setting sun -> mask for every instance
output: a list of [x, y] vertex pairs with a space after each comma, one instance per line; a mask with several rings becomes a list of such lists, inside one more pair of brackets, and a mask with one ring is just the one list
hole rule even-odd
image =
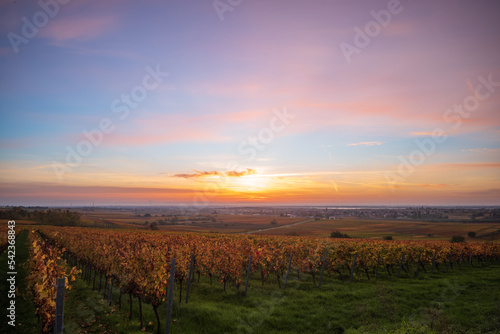
[[258, 175], [249, 175], [238, 178], [236, 178], [230, 182], [229, 187], [235, 191], [252, 192], [264, 192], [270, 188], [271, 184], [271, 180], [267, 175], [262, 175], [256, 174]]

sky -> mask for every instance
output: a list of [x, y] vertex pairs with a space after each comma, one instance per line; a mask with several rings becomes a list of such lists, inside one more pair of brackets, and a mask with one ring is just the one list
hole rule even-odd
[[419, 1], [285, 0], [173, 0], [125, 1], [42, 0], [38, 1], [0, 1], [0, 205], [80, 206], [90, 205], [500, 205], [500, 3], [495, 0], [423, 0]]

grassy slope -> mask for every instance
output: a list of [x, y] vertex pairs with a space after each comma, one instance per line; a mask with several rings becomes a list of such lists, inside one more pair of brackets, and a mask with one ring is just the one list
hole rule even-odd
[[[176, 302], [174, 306], [172, 328], [172, 333], [343, 333], [383, 333], [401, 328], [407, 321], [409, 330], [401, 330], [400, 333], [413, 333], [421, 326], [429, 330], [431, 325], [436, 332], [461, 333], [500, 333], [500, 318], [498, 312], [500, 308], [500, 265], [489, 267], [465, 268], [447, 273], [422, 274], [417, 278], [411, 278], [404, 274], [398, 279], [380, 270], [379, 281], [368, 280], [363, 276], [354, 283], [342, 282], [337, 277], [325, 277], [321, 288], [314, 286], [310, 277], [301, 274], [301, 282], [297, 281], [296, 273], [292, 275], [285, 292], [269, 282], [263, 287], [257, 274], [252, 279], [247, 298], [237, 293], [234, 287], [224, 292], [216, 281], [211, 287], [206, 277], [193, 285], [189, 303], [178, 303], [179, 290], [174, 291]], [[116, 305], [108, 306], [84, 283], [80, 281], [68, 295], [65, 318], [66, 327], [71, 333], [82, 329], [89, 333], [112, 332], [123, 333], [140, 332], [137, 299], [133, 298], [134, 318], [129, 322], [127, 315], [129, 296], [122, 296], [122, 311]], [[154, 332], [157, 327], [151, 305], [143, 304], [145, 332]], [[163, 305], [159, 311], [164, 331], [166, 309]], [[118, 299], [118, 290], [114, 289], [114, 304]]]

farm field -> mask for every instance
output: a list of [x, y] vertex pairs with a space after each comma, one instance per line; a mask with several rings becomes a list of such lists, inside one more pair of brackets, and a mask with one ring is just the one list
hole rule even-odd
[[84, 220], [103, 221], [112, 223], [125, 228], [144, 228], [147, 224], [164, 221], [166, 224], [156, 224], [160, 231], [228, 233], [232, 234], [245, 233], [264, 235], [290, 235], [324, 237], [328, 237], [332, 231], [338, 231], [354, 238], [371, 238], [380, 239], [389, 235], [396, 239], [403, 240], [449, 240], [452, 235], [460, 235], [466, 237], [468, 232], [475, 232], [478, 237], [488, 235], [489, 239], [500, 239], [500, 222], [482, 222], [481, 218], [473, 222], [460, 222], [459, 219], [470, 220], [470, 216], [463, 215], [450, 217], [456, 221], [444, 222], [440, 221], [434, 222], [414, 220], [368, 219], [360, 218], [326, 219], [317, 220], [306, 217], [282, 217], [275, 215], [228, 215], [222, 214], [183, 216], [177, 216], [174, 224], [169, 220], [173, 217], [160, 214], [152, 214], [146, 217], [144, 212], [134, 213], [129, 211], [109, 210], [99, 208], [94, 211], [80, 212]]
[[[159, 230], [166, 231], [193, 232], [232, 233], [233, 234], [242, 233], [262, 229], [262, 230], [273, 227], [284, 226], [307, 220], [307, 218], [293, 218], [273, 216], [236, 215], [217, 215], [215, 221], [208, 220], [193, 220], [188, 217], [182, 217], [188, 221], [186, 222], [179, 222], [178, 225], [162, 225], [158, 226]], [[277, 224], [271, 224], [271, 221], [275, 221]]]
[[402, 221], [357, 219], [339, 219], [337, 220], [315, 220], [302, 224], [280, 229], [258, 232], [255, 234], [268, 235], [294, 235], [307, 236], [328, 237], [332, 231], [337, 231], [345, 233], [354, 238], [372, 238], [379, 239], [385, 236], [390, 235], [397, 239], [405, 240], [409, 239], [424, 240], [447, 240], [454, 235], [459, 235], [466, 236], [469, 231], [476, 232], [478, 236], [489, 233], [495, 232], [500, 230], [500, 223], [480, 223], [436, 222]]
[[[307, 218], [294, 218], [273, 216], [253, 215], [217, 215], [216, 222], [197, 223], [193, 223], [188, 227], [184, 227], [184, 231], [194, 230], [207, 232], [234, 233], [239, 233], [256, 230], [293, 224], [301, 221], [308, 220]], [[175, 226], [163, 226], [162, 229], [168, 230], [173, 228]], [[275, 221], [275, 224], [271, 224], [271, 221]]]
[[[165, 231], [202, 232], [237, 233], [266, 228], [287, 225], [309, 219], [304, 217], [286, 217], [259, 215], [220, 215], [204, 215], [182, 216], [176, 216], [177, 219], [174, 225], [170, 221], [165, 225], [157, 224], [158, 228]], [[159, 214], [153, 214], [147, 216], [143, 213], [136, 214], [128, 211], [122, 212], [115, 210], [96, 209], [95, 211], [79, 211], [82, 215], [83, 219], [98, 221], [105, 221], [128, 227], [141, 227], [148, 223], [157, 222], [160, 220], [169, 220], [173, 217]], [[270, 224], [274, 220], [277, 224]]]

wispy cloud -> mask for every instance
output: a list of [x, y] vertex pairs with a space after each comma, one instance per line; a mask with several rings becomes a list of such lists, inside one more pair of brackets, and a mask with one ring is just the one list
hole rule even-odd
[[107, 31], [115, 26], [117, 21], [115, 16], [99, 16], [95, 17], [65, 17], [54, 20], [50, 25], [43, 29], [41, 33], [44, 37], [53, 39], [59, 42], [76, 39], [83, 39], [87, 40], [103, 34], [103, 32]]
[[12, 48], [4, 47], [0, 47], [0, 56], [3, 55], [5, 55], [12, 54]]
[[420, 132], [410, 132], [411, 135], [422, 136], [431, 136], [434, 134], [431, 132], [422, 131]]
[[362, 146], [360, 145], [369, 146], [378, 146], [384, 144], [381, 142], [376, 141], [373, 141], [369, 142], [365, 142], [351, 143], [346, 145], [349, 146]]
[[216, 177], [220, 176], [229, 177], [240, 177], [248, 175], [253, 175], [257, 174], [257, 171], [248, 168], [244, 171], [239, 172], [237, 171], [228, 171], [224, 172], [216, 171], [199, 171], [195, 170], [194, 169], [195, 173], [189, 174], [177, 174], [173, 176], [175, 177], [186, 178], [199, 178]]
[[500, 148], [475, 148], [473, 149], [462, 149], [462, 151], [471, 152], [496, 152], [500, 151]]
[[189, 113], [176, 115], [156, 113], [143, 113], [141, 118], [132, 123], [122, 125], [121, 127], [106, 140], [105, 144], [113, 146], [142, 146], [155, 144], [176, 143], [185, 142], [189, 143], [196, 142], [227, 142], [233, 140], [241, 140], [241, 133], [252, 133], [255, 129], [259, 129], [273, 115], [271, 109], [246, 110], [233, 112], [210, 113], [198, 116]]
[[401, 185], [397, 185], [396, 188], [403, 189], [423, 188], [438, 189], [451, 187], [450, 186], [449, 184], [427, 184], [429, 183], [421, 184], [413, 184], [409, 183], [407, 184]]
[[472, 163], [451, 163], [439, 164], [436, 166], [440, 166], [448, 168], [454, 168], [452, 167], [459, 168], [499, 168], [500, 166], [500, 162], [476, 162]]

